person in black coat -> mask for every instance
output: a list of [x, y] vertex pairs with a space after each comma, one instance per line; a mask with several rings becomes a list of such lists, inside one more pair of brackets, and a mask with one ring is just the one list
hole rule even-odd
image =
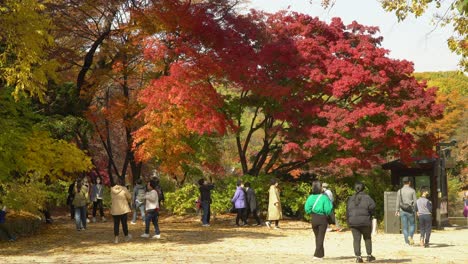
[[371, 237], [372, 227], [372, 215], [374, 214], [375, 206], [375, 201], [368, 195], [364, 191], [364, 184], [360, 182], [357, 182], [354, 187], [356, 193], [348, 198], [346, 213], [348, 224], [351, 229], [353, 237], [353, 245], [357, 263], [362, 263], [363, 261], [361, 254], [361, 237], [364, 238], [367, 255], [367, 261], [369, 262], [375, 260], [375, 258], [372, 254], [372, 241]]
[[210, 226], [210, 206], [212, 202], [211, 195], [211, 190], [215, 189], [214, 188], [214, 185], [210, 183], [203, 179], [200, 179], [198, 182], [200, 186], [199, 186], [201, 205], [203, 211], [202, 220], [202, 226], [206, 227]]
[[255, 191], [251, 188], [251, 186], [250, 182], [246, 182], [244, 185], [246, 189], [247, 205], [247, 214], [246, 218], [247, 220], [250, 215], [251, 212], [252, 214], [255, 219], [257, 223], [255, 226], [260, 226], [261, 224], [261, 222], [258, 216], [257, 208], [257, 204]]

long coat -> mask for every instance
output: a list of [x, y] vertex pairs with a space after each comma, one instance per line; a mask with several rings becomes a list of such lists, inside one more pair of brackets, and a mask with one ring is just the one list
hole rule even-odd
[[[268, 211], [267, 220], [278, 220], [282, 219], [282, 209], [280, 201], [280, 196], [278, 188], [277, 189], [275, 185], [271, 185], [269, 191], [269, 200]], [[277, 204], [277, 205], [274, 204], [278, 203]]]
[[252, 212], [257, 209], [257, 204], [255, 191], [251, 188], [248, 188], [246, 192], [247, 196], [247, 207], [249, 208], [250, 212]]

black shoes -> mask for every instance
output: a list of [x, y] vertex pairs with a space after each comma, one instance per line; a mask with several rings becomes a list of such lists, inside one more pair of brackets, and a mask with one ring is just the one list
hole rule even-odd
[[360, 257], [356, 257], [356, 263], [363, 263], [364, 262], [362, 258], [363, 257], [358, 256]]
[[373, 256], [371, 255], [369, 256], [367, 256], [367, 262], [371, 262], [377, 259]]

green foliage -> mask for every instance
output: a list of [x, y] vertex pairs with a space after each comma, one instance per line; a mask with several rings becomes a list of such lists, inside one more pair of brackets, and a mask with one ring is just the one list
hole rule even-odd
[[3, 191], [0, 193], [2, 197], [2, 204], [6, 205], [10, 208], [16, 210], [21, 210], [30, 212], [34, 214], [38, 214], [40, 209], [43, 209], [48, 196], [47, 187], [43, 182], [33, 180], [28, 182], [16, 181], [5, 183], [0, 184], [0, 186]]
[[463, 185], [460, 181], [459, 178], [456, 177], [450, 173], [448, 173], [448, 204], [449, 216], [457, 217], [461, 217], [463, 212], [463, 200], [459, 197], [459, 193], [462, 189]]
[[165, 207], [175, 215], [183, 215], [189, 213], [195, 212], [195, 202], [199, 196], [198, 191], [198, 187], [194, 184], [188, 184], [178, 189], [173, 192], [164, 192], [165, 198]]

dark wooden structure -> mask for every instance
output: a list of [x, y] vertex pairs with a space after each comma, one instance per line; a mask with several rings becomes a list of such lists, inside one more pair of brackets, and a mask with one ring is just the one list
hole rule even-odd
[[415, 160], [409, 164], [405, 164], [399, 160], [395, 160], [382, 165], [383, 169], [391, 171], [391, 180], [395, 191], [399, 189], [403, 185], [402, 181], [403, 177], [409, 177], [412, 183], [412, 187], [419, 193], [419, 189], [424, 186], [430, 187], [430, 199], [433, 205], [433, 225], [439, 228], [441, 228], [448, 225], [448, 204], [447, 195], [448, 191], [447, 186], [447, 179], [445, 171], [445, 159], [437, 158], [428, 159], [427, 158]]

